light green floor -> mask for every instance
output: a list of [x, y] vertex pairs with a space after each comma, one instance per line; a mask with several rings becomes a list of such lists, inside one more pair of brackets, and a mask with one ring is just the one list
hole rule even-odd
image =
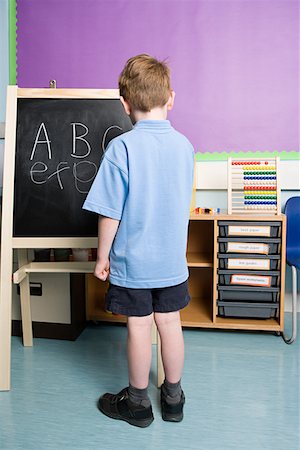
[[[187, 399], [184, 422], [177, 424], [163, 422], [160, 416], [159, 393], [155, 386], [155, 347], [153, 347], [153, 360], [149, 392], [152, 400], [155, 419], [152, 425], [145, 429], [135, 428], [124, 422], [112, 420], [100, 414], [95, 405], [99, 395], [107, 391], [116, 392], [127, 385], [126, 342], [126, 327], [101, 324], [97, 326], [90, 325], [75, 342], [40, 339], [35, 339], [33, 348], [23, 348], [20, 338], [12, 338], [12, 391], [0, 393], [0, 450], [62, 450], [66, 449], [79, 450], [128, 450], [165, 450], [300, 450], [299, 393], [299, 374], [300, 335], [293, 345], [287, 346], [281, 338], [272, 334], [211, 331], [193, 329], [184, 331], [186, 346], [186, 361], [183, 386]], [[287, 314], [287, 329], [291, 318]]]

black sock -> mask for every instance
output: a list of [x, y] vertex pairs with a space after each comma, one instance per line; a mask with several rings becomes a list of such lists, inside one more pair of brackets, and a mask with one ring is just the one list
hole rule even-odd
[[173, 403], [175, 404], [180, 402], [181, 398], [182, 391], [181, 386], [181, 380], [178, 381], [180, 382], [174, 383], [170, 383], [166, 378], [163, 383], [162, 388], [164, 393], [167, 397], [166, 399], [167, 403]]
[[130, 384], [128, 390], [129, 398], [132, 402], [140, 405], [145, 407], [149, 407], [151, 404], [150, 400], [148, 396], [148, 390], [147, 388], [143, 389], [140, 389], [136, 388]]

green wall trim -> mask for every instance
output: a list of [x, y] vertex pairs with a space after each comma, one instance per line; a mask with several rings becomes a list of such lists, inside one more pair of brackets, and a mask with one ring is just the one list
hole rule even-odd
[[16, 16], [16, 0], [9, 0], [9, 85], [17, 85], [16, 76], [16, 39], [17, 35]]
[[279, 156], [281, 160], [300, 160], [300, 153], [296, 151], [286, 152], [288, 151], [278, 152], [280, 151], [268, 152], [262, 152], [256, 151], [258, 152], [222, 152], [218, 153], [218, 152], [213, 153], [207, 152], [196, 152], [195, 157], [196, 161], [226, 161], [229, 157], [236, 158], [245, 158], [249, 159], [262, 158], [266, 157], [267, 158], [274, 158], [275, 156]]

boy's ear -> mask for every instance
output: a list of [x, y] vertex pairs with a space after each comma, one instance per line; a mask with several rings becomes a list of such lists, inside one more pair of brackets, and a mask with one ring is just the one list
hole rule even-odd
[[168, 110], [172, 110], [173, 106], [174, 106], [175, 96], [175, 92], [172, 90], [170, 93], [170, 94], [167, 104], [167, 108]]
[[125, 111], [129, 116], [131, 113], [131, 109], [129, 103], [121, 96], [120, 95], [120, 100], [125, 110]]

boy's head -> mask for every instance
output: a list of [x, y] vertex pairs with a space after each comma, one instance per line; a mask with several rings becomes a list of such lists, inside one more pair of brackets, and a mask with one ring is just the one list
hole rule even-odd
[[146, 54], [140, 54], [128, 60], [119, 78], [119, 82], [120, 96], [135, 110], [143, 112], [150, 112], [153, 108], [164, 107], [169, 100], [172, 91], [170, 81], [170, 71], [166, 64]]

